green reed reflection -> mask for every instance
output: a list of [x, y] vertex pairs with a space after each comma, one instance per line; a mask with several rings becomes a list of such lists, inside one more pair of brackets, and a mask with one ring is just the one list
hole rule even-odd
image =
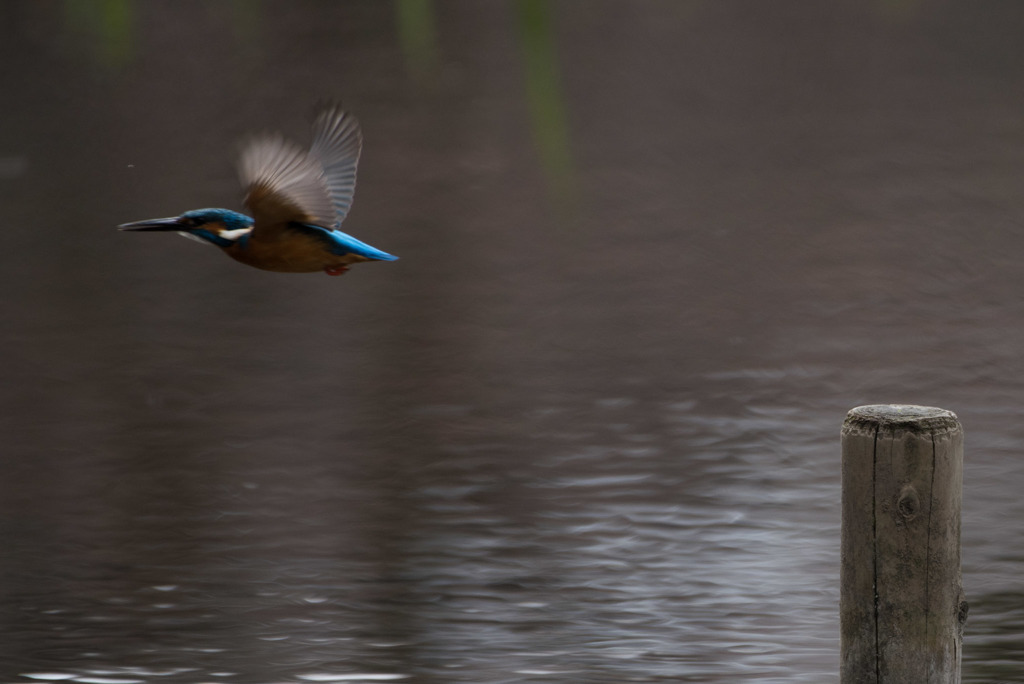
[[534, 134], [549, 188], [557, 201], [564, 209], [571, 209], [575, 203], [575, 180], [572, 159], [568, 141], [568, 131], [553, 36], [549, 2], [545, 0], [517, 0], [517, 21], [525, 68], [525, 87]]
[[405, 57], [407, 70], [414, 83], [419, 87], [432, 88], [436, 83], [439, 67], [439, 59], [437, 45], [437, 37], [433, 4], [431, 0], [395, 0], [395, 10], [398, 38]]
[[96, 55], [105, 66], [121, 66], [131, 59], [133, 50], [132, 33], [135, 3], [131, 0], [65, 0], [64, 5], [65, 20], [69, 26], [88, 33], [95, 39]]

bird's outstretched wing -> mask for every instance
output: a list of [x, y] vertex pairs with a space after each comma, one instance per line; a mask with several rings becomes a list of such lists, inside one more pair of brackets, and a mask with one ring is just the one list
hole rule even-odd
[[362, 145], [362, 136], [360, 126], [354, 115], [336, 107], [325, 110], [319, 114], [313, 125], [313, 139], [310, 155], [318, 160], [323, 170], [323, 178], [328, 190], [335, 214], [335, 223], [326, 227], [338, 228], [348, 214], [352, 204], [356, 182], [356, 173]]
[[320, 164], [306, 152], [277, 135], [259, 138], [251, 142], [244, 148], [239, 161], [239, 173], [247, 194], [244, 202], [253, 214], [257, 230], [294, 222], [302, 222], [331, 227], [334, 222], [334, 210]]
[[353, 115], [335, 107], [322, 111], [313, 125], [314, 138], [311, 149], [307, 152], [278, 135], [270, 135], [253, 140], [243, 149], [239, 163], [239, 173], [247, 194], [244, 202], [255, 218], [254, 233], [264, 233], [292, 223], [312, 224], [331, 229], [339, 227], [351, 207], [362, 140], [358, 122]]

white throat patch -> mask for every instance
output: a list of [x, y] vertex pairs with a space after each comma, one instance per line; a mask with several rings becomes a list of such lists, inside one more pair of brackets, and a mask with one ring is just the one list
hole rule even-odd
[[207, 245], [213, 246], [213, 244], [204, 239], [190, 233], [182, 231], [178, 231], [178, 234], [184, 237], [197, 242]]

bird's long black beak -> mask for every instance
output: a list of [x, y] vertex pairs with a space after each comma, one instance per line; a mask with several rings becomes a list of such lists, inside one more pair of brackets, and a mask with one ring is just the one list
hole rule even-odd
[[180, 217], [152, 219], [118, 225], [118, 229], [124, 231], [180, 231], [185, 227]]

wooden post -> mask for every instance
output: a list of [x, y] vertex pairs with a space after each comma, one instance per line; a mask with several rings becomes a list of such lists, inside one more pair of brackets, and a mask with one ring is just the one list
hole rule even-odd
[[941, 409], [900, 404], [857, 407], [849, 412], [842, 428], [842, 520], [841, 543], [841, 684], [951, 684], [960, 682], [962, 633], [968, 612], [961, 585], [960, 532], [963, 432], [955, 413]]

